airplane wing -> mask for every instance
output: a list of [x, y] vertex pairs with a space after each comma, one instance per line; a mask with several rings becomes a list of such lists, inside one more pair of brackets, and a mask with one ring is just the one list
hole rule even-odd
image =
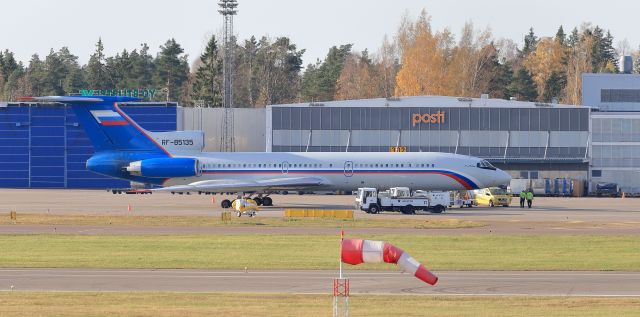
[[185, 185], [177, 185], [152, 190], [154, 191], [187, 192], [191, 191], [230, 192], [260, 192], [274, 190], [291, 190], [316, 187], [331, 184], [326, 180], [321, 178], [311, 177], [293, 177], [289, 178], [278, 178], [250, 181], [252, 180], [236, 180], [228, 179], [200, 181]]

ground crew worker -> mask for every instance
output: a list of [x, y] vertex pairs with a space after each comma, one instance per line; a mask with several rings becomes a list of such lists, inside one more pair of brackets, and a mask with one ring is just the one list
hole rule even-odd
[[532, 207], [533, 195], [533, 191], [530, 189], [529, 189], [526, 195], [527, 202], [528, 208], [530, 208]]
[[524, 208], [525, 204], [526, 196], [526, 190], [522, 190], [520, 193], [519, 198], [520, 196], [520, 207], [523, 208]]

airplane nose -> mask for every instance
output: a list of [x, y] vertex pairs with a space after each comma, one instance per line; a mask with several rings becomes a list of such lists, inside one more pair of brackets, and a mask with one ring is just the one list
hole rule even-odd
[[508, 173], [502, 170], [498, 169], [497, 172], [497, 181], [499, 184], [500, 185], [509, 185], [511, 181], [512, 178], [511, 177]]

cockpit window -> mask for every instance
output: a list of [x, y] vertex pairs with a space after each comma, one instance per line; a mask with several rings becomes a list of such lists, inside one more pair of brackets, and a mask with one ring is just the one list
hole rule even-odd
[[479, 168], [492, 170], [496, 170], [496, 166], [495, 168], [492, 164], [485, 160], [483, 160], [478, 163], [477, 162], [477, 167]]

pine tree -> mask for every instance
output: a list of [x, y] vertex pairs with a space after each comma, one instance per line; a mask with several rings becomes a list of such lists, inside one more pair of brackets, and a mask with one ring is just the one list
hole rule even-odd
[[564, 31], [562, 24], [557, 31], [555, 36], [555, 40], [559, 42], [560, 44], [564, 46], [567, 39], [566, 40], [566, 35]]
[[31, 59], [27, 71], [27, 75], [30, 88], [33, 95], [40, 96], [45, 95], [43, 90], [46, 85], [46, 76], [47, 76], [45, 67], [44, 62], [40, 59], [38, 54], [34, 54]]
[[256, 106], [262, 106], [273, 104], [293, 102], [297, 100], [299, 96], [298, 93], [300, 85], [300, 72], [302, 68], [302, 56], [306, 50], [298, 50], [295, 44], [291, 43], [290, 39], [286, 37], [277, 38], [272, 44], [268, 38], [264, 37], [260, 40], [256, 54], [256, 69], [255, 73], [256, 79], [255, 83], [258, 94], [256, 101]]
[[217, 43], [215, 36], [212, 36], [207, 45], [204, 52], [200, 57], [201, 66], [196, 71], [192, 91], [192, 100], [203, 100], [205, 104], [211, 107], [222, 107], [222, 74], [223, 70], [222, 59], [219, 53]]
[[160, 51], [155, 61], [155, 69], [154, 82], [158, 87], [162, 87], [167, 92], [165, 96], [167, 100], [172, 100], [183, 101], [183, 94], [184, 84], [188, 81], [189, 68], [186, 55], [183, 55], [184, 49], [173, 39], [169, 39], [164, 45], [160, 46]]
[[528, 101], [534, 101], [537, 99], [538, 95], [535, 83], [532, 78], [531, 74], [522, 66], [516, 73], [515, 71], [514, 77], [511, 83], [508, 87], [509, 95], [515, 97], [519, 100]]
[[104, 53], [104, 48], [101, 37], [96, 45], [96, 50], [94, 54], [92, 54], [86, 67], [86, 77], [87, 83], [91, 89], [105, 89], [109, 88], [110, 82], [107, 72], [105, 62], [106, 64], [106, 59]]
[[509, 99], [509, 92], [508, 87], [510, 86], [514, 76], [511, 64], [507, 62], [503, 63], [500, 63], [497, 56], [492, 60], [491, 65], [491, 70], [490, 72], [491, 76], [488, 85], [487, 93], [492, 97], [490, 98]]
[[531, 53], [536, 50], [538, 41], [538, 39], [535, 34], [534, 31], [533, 27], [531, 27], [528, 34], [524, 37], [524, 44], [523, 48], [521, 52], [521, 56], [524, 57], [528, 56]]
[[81, 89], [85, 87], [86, 85], [83, 72], [78, 61], [78, 57], [72, 54], [67, 47], [64, 47], [59, 50], [57, 54], [61, 61], [64, 66], [65, 75], [63, 79], [63, 89], [65, 94], [76, 93]]
[[574, 28], [569, 36], [569, 37], [567, 40], [567, 46], [572, 48], [576, 46], [576, 45], [580, 40], [580, 36], [577, 28], [575, 26]]
[[130, 53], [129, 57], [131, 61], [130, 64], [130, 78], [128, 78], [131, 88], [150, 88], [153, 83], [153, 78], [155, 71], [154, 59], [149, 53], [149, 48], [147, 44], [141, 44], [140, 51], [134, 50]]
[[336, 90], [336, 84], [342, 70], [345, 60], [352, 48], [352, 44], [346, 44], [339, 47], [333, 46], [330, 50], [323, 62], [317, 62], [316, 65], [309, 65], [302, 79], [302, 96], [304, 100], [311, 101], [328, 101], [333, 100]]
[[545, 81], [545, 86], [543, 98], [542, 98], [544, 102], [551, 102], [555, 97], [559, 100], [566, 86], [567, 82], [566, 78], [566, 74], [561, 73], [557, 72], [553, 72], [546, 82]]
[[44, 69], [45, 73], [43, 91], [45, 95], [63, 95], [65, 94], [63, 86], [66, 75], [66, 70], [62, 61], [57, 53], [50, 49], [50, 53], [46, 57], [44, 63]]
[[8, 78], [18, 67], [18, 63], [15, 58], [13, 53], [8, 50], [3, 51], [5, 52], [0, 52], [0, 71], [4, 76], [4, 78]]
[[236, 60], [236, 70], [234, 82], [235, 86], [234, 93], [234, 101], [237, 106], [255, 107], [259, 94], [259, 86], [257, 80], [257, 75], [259, 72], [259, 66], [257, 62], [257, 56], [259, 48], [259, 44], [255, 36], [251, 36], [250, 39], [246, 40], [243, 45], [238, 47], [235, 62]]

